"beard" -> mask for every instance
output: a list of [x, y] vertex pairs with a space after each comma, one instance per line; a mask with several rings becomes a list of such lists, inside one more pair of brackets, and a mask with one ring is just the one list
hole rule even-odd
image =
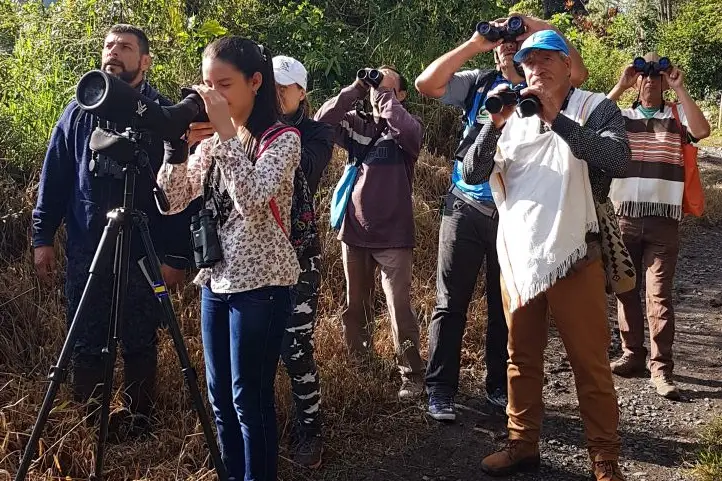
[[[111, 63], [103, 63], [102, 67], [102, 71], [107, 73], [113, 75], [129, 84], [137, 78], [141, 70], [139, 61], [137, 68], [133, 70], [128, 70], [125, 65], [117, 62]], [[116, 72], [108, 71], [107, 68], [110, 65], [121, 69], [121, 72]]]

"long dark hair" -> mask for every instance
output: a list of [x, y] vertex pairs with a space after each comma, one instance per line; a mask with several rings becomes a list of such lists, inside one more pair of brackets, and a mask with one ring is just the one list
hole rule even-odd
[[247, 121], [246, 126], [252, 137], [245, 145], [250, 154], [254, 147], [260, 140], [262, 134], [280, 119], [280, 109], [276, 92], [271, 52], [266, 48], [249, 39], [238, 36], [227, 36], [215, 40], [206, 47], [203, 53], [204, 58], [221, 60], [233, 66], [249, 79], [258, 71], [262, 76], [262, 83], [257, 93], [252, 111]]

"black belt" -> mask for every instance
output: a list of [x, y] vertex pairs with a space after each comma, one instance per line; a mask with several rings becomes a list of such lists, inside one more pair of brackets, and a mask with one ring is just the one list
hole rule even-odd
[[494, 219], [498, 218], [498, 211], [495, 204], [492, 202], [488, 202], [478, 201], [473, 199], [462, 191], [455, 185], [452, 186], [449, 192], [458, 198], [471, 206], [484, 215]]

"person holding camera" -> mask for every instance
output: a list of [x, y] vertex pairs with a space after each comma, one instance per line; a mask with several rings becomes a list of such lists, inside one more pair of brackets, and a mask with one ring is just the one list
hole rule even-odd
[[[314, 119], [335, 126], [335, 143], [347, 150], [350, 164], [358, 165], [359, 171], [346, 206], [338, 238], [342, 243], [342, 255], [346, 279], [346, 309], [342, 316], [344, 338], [350, 354], [356, 358], [371, 355], [374, 300], [375, 273], [378, 266], [381, 271], [381, 281], [387, 301], [402, 384], [398, 394], [401, 400], [412, 399], [423, 393], [423, 363], [419, 350], [419, 326], [410, 299], [415, 229], [412, 204], [413, 172], [421, 147], [423, 127], [418, 117], [411, 115], [402, 104], [407, 95], [407, 80], [394, 68], [385, 66], [378, 69], [360, 71], [362, 77], [323, 104]], [[373, 114], [368, 114], [353, 107], [370, 95]]]
[[[619, 108], [602, 94], [589, 92], [573, 87], [568, 44], [555, 30], [541, 30], [527, 38], [513, 58], [522, 66], [528, 86], [519, 92], [521, 98], [535, 100], [537, 112], [517, 115], [518, 103], [505, 104], [500, 112], [492, 113], [464, 158], [463, 179], [472, 186], [488, 181], [499, 213], [497, 246], [504, 310], [508, 325], [508, 440], [505, 447], [482, 460], [482, 470], [494, 477], [537, 468], [540, 464], [539, 439], [543, 415], [544, 353], [549, 329], [549, 311], [562, 339], [572, 368], [594, 474], [598, 481], [623, 481], [618, 462], [621, 441], [618, 432], [619, 412], [607, 351], [610, 341], [607, 312], [605, 268], [603, 262], [597, 203], [606, 203], [611, 178], [624, 176], [630, 159], [629, 143]], [[491, 90], [488, 99], [509, 89], [504, 85]]]
[[[314, 344], [313, 339], [321, 277], [321, 248], [319, 236], [315, 235], [298, 255], [302, 271], [295, 289], [295, 306], [283, 340], [281, 357], [291, 380], [292, 393], [296, 409], [296, 420], [292, 435], [295, 454], [294, 459], [300, 465], [313, 468], [320, 467], [322, 452], [320, 399], [321, 393], [318, 371], [314, 357]], [[273, 60], [275, 82], [284, 122], [298, 129], [301, 135], [301, 168], [307, 184], [307, 194], [312, 201], [317, 192], [321, 177], [329, 162], [333, 151], [333, 127], [310, 119], [310, 107], [306, 94], [308, 75], [302, 63], [292, 57], [276, 56]], [[304, 186], [300, 186], [293, 195], [300, 196], [304, 194]], [[299, 218], [292, 221], [303, 223], [305, 213], [298, 212]]]
[[[612, 182], [610, 196], [618, 216], [623, 240], [632, 258], [637, 274], [635, 289], [618, 295], [618, 318], [623, 350], [622, 356], [610, 364], [614, 373], [621, 376], [644, 374], [647, 351], [644, 347], [644, 315], [640, 295], [643, 275], [646, 271], [647, 319], [649, 325], [651, 354], [649, 362], [652, 384], [659, 395], [669, 399], [680, 400], [680, 394], [672, 376], [674, 366], [672, 348], [675, 331], [673, 292], [674, 277], [679, 250], [679, 222], [683, 216], [683, 201], [685, 170], [681, 147], [683, 143], [694, 143], [710, 135], [710, 125], [684, 86], [684, 74], [679, 68], [669, 65], [653, 51], [642, 58], [638, 70], [633, 64], [626, 68], [617, 84], [607, 96], [616, 102], [624, 92], [635, 86], [639, 91], [638, 98], [632, 108], [622, 110], [631, 144], [632, 160], [626, 176]], [[671, 86], [680, 102], [666, 104], [663, 95]]]
[[[467, 184], [463, 178], [463, 157], [490, 116], [485, 106], [488, 92], [500, 85], [507, 85], [516, 89], [526, 87], [523, 73], [514, 59], [519, 43], [536, 31], [552, 28], [546, 23], [533, 17], [514, 16], [489, 22], [486, 37], [478, 29], [468, 41], [432, 62], [416, 80], [415, 84], [418, 91], [425, 96], [439, 99], [442, 103], [462, 108], [464, 112], [464, 130], [454, 158], [450, 189], [445, 199], [440, 229], [437, 274], [437, 301], [429, 328], [429, 361], [426, 373], [426, 386], [428, 393], [428, 414], [436, 420], [451, 421], [456, 418], [454, 398], [458, 390], [462, 341], [468, 309], [482, 264], [486, 259], [487, 330], [486, 335], [486, 396], [489, 403], [503, 410], [507, 404], [506, 362], [507, 358], [507, 329], [502, 303], [496, 245], [498, 214], [488, 182], [475, 185]], [[588, 75], [577, 51], [567, 42], [572, 63], [571, 83], [579, 87]], [[495, 70], [481, 69], [459, 70], [466, 62], [478, 55], [494, 50]]]
[[288, 235], [295, 169], [300, 163], [301, 145], [298, 129], [281, 124], [270, 51], [251, 40], [235, 36], [227, 36], [214, 41], [204, 49], [202, 68], [204, 84], [193, 87], [203, 99], [210, 124], [192, 124], [187, 137], [189, 145], [200, 144], [183, 164], [164, 163], [157, 180], [167, 194], [171, 213], [182, 210], [196, 197], [203, 196], [203, 207], [194, 223], [194, 246], [202, 267], [194, 281], [201, 289], [201, 324], [209, 399], [215, 415], [222, 458], [231, 481], [247, 480], [268, 481], [276, 479], [278, 447], [274, 395], [274, 381], [284, 333], [292, 312], [292, 286], [296, 285], [301, 269]]
[[[81, 109], [74, 98], [65, 109], [53, 130], [41, 173], [37, 203], [33, 213], [33, 242], [36, 272], [45, 285], [57, 275], [54, 238], [61, 223], [65, 221], [67, 236], [65, 252], [67, 262], [65, 287], [68, 325], [72, 322], [89, 276], [89, 269], [106, 223], [106, 212], [123, 205], [124, 178], [121, 163], [128, 159], [114, 159], [92, 152], [89, 146], [90, 136], [97, 126], [121, 132], [128, 126], [110, 124]], [[141, 237], [137, 235], [132, 238], [127, 298], [122, 328], [125, 394], [128, 401], [126, 416], [111, 416], [110, 430], [119, 436], [144, 434], [149, 430], [157, 367], [157, 328], [163, 315], [152, 289], [137, 263], [143, 252]], [[113, 284], [112, 267], [108, 265], [97, 289], [89, 294], [89, 310], [93, 315], [78, 321], [82, 324], [72, 357], [72, 387], [75, 400], [82, 403], [92, 397], [100, 399], [104, 372], [103, 350], [107, 344]], [[161, 260], [164, 280], [170, 286], [182, 283], [188, 266], [188, 214], [180, 211], [175, 216], [161, 216], [152, 194], [153, 184], [146, 176], [137, 176], [135, 207], [147, 213], [152, 241]], [[102, 70], [123, 80], [147, 97], [165, 106], [173, 104], [151, 87], [144, 77], [151, 64], [148, 37], [136, 26], [117, 24], [108, 31], [102, 51]], [[147, 132], [150, 141], [146, 149], [151, 166], [156, 173], [164, 158], [164, 143], [162, 138]]]

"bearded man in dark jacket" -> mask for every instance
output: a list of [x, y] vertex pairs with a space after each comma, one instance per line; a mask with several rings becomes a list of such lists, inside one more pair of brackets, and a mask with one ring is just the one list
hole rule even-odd
[[[81, 109], [75, 99], [67, 106], [53, 130], [41, 173], [37, 204], [33, 212], [33, 243], [36, 271], [41, 281], [47, 285], [54, 276], [56, 268], [54, 237], [61, 223], [65, 221], [67, 236], [65, 251], [67, 263], [65, 285], [68, 328], [73, 319], [89, 276], [89, 268], [107, 221], [106, 212], [123, 204], [124, 177], [119, 165], [113, 160], [90, 151], [89, 142], [93, 130], [98, 126], [122, 132], [126, 126], [113, 125]], [[159, 303], [138, 264], [144, 254], [139, 232], [133, 232], [124, 316], [121, 329], [125, 390], [128, 406], [131, 434], [141, 434], [148, 430], [157, 366], [157, 328], [162, 315]], [[109, 259], [97, 287], [90, 292], [87, 313], [80, 321], [80, 330], [72, 355], [72, 384], [74, 397], [79, 403], [100, 395], [104, 369], [102, 351], [107, 342], [112, 293], [112, 263]], [[153, 242], [161, 262], [164, 279], [169, 286], [182, 282], [189, 263], [189, 210], [175, 216], [161, 216], [152, 193], [151, 177], [142, 172], [137, 176], [134, 207], [146, 213]], [[113, 26], [106, 37], [102, 53], [102, 70], [125, 81], [145, 96], [162, 105], [172, 104], [151, 87], [144, 77], [151, 64], [148, 38], [140, 28], [122, 24]], [[146, 149], [155, 176], [162, 162], [165, 151], [163, 138], [152, 138]]]

